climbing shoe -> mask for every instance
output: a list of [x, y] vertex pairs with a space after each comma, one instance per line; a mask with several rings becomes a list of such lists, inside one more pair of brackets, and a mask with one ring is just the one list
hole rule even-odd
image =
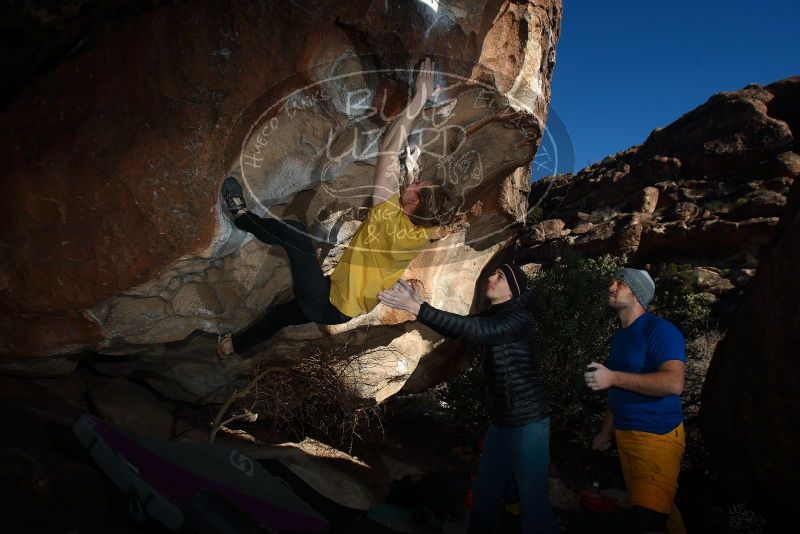
[[242, 187], [240, 183], [233, 176], [229, 176], [225, 180], [222, 185], [221, 191], [222, 197], [232, 217], [236, 218], [240, 215], [244, 214], [247, 210]]
[[217, 344], [217, 356], [221, 359], [227, 359], [231, 357], [235, 354], [232, 337], [232, 333], [224, 333], [218, 335]]

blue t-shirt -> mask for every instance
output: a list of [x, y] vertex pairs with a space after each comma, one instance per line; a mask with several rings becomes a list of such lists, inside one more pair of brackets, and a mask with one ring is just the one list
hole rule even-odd
[[[626, 328], [617, 329], [612, 336], [609, 360], [607, 366], [610, 370], [632, 373], [655, 373], [661, 365], [670, 360], [678, 360], [685, 363], [685, 344], [683, 336], [677, 327], [667, 320], [646, 312]], [[665, 434], [682, 422], [683, 418], [680, 396], [672, 394], [661, 397], [652, 397], [616, 387], [611, 387], [608, 392], [608, 405], [613, 414], [615, 428], [621, 430], [636, 430], [659, 434]]]

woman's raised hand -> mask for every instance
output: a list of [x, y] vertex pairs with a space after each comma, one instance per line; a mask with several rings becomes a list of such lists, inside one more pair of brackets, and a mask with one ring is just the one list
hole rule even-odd
[[431, 98], [436, 92], [433, 85], [435, 64], [431, 59], [426, 57], [420, 66], [416, 80], [415, 91], [425, 100]]

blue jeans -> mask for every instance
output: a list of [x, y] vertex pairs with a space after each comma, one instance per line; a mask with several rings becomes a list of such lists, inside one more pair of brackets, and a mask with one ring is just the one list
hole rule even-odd
[[549, 442], [549, 417], [517, 428], [504, 428], [490, 425], [487, 431], [477, 479], [473, 488], [474, 502], [470, 518], [469, 533], [492, 533], [497, 519], [499, 505], [505, 490], [513, 478], [517, 485], [522, 515], [521, 520], [521, 530], [522, 534], [535, 533], [558, 533], [549, 501], [548, 486]]

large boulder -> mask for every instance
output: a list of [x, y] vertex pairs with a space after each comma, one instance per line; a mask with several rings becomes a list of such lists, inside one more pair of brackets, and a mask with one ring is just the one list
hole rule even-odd
[[797, 311], [800, 300], [800, 279], [797, 275], [797, 268], [800, 263], [800, 184], [796, 183], [792, 190], [792, 196], [769, 251], [761, 258], [752, 286], [737, 313], [734, 322], [718, 346], [710, 365], [703, 390], [700, 414], [703, 434], [719, 463], [720, 474], [727, 482], [735, 484], [740, 491], [765, 498], [777, 509], [789, 510], [798, 505], [797, 475], [800, 471], [797, 443], [800, 438], [800, 398], [796, 382], [798, 359], [800, 352], [800, 315]]
[[[284, 251], [258, 242], [233, 227], [223, 213], [217, 189], [225, 176], [232, 173], [245, 183], [249, 203], [257, 213], [301, 220], [317, 241], [321, 264], [330, 273], [367, 209], [378, 137], [408, 100], [415, 65], [427, 55], [435, 58], [441, 92], [422, 114], [414, 141], [422, 147], [421, 173], [448, 181], [463, 197], [462, 210], [446, 234], [412, 263], [406, 276], [417, 279], [434, 304], [461, 313], [469, 312], [477, 278], [493, 257], [516, 237], [525, 215], [530, 163], [545, 125], [561, 12], [559, 0], [539, 0], [510, 4], [496, 0], [398, 3], [370, 0], [313, 3], [244, 1], [228, 4], [204, 0], [175, 3], [126, 1], [64, 13], [32, 8], [28, 16], [52, 34], [77, 37], [36, 63], [42, 70], [14, 91], [0, 120], [1, 153], [8, 167], [0, 189], [0, 222], [5, 230], [0, 256], [0, 371], [24, 374], [67, 374], [87, 352], [108, 355], [96, 364], [103, 372], [141, 377], [163, 394], [193, 402], [223, 399], [234, 380], [248, 375], [255, 360], [238, 360], [223, 366], [214, 356], [214, 333], [243, 328], [270, 305], [290, 298], [292, 283]], [[352, 369], [351, 377], [365, 395], [382, 399], [401, 388], [423, 357], [442, 358], [448, 352], [437, 335], [407, 321], [409, 317], [379, 306], [374, 312], [337, 328], [295, 327], [268, 345], [270, 358], [295, 357], [324, 346], [345, 344], [370, 355], [370, 365]]]

